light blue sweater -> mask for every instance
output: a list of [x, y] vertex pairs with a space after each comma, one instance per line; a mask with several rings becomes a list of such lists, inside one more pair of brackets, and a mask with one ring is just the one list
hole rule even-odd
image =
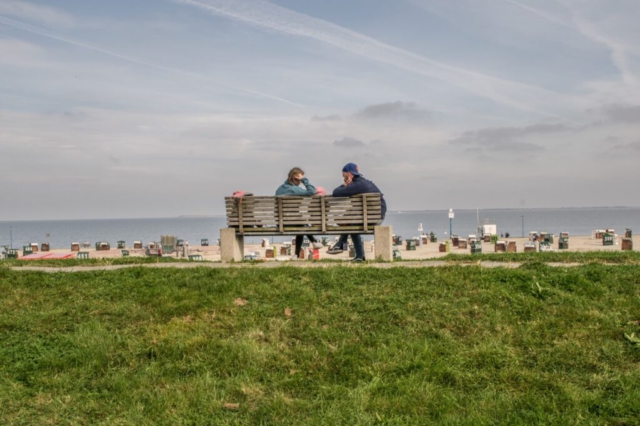
[[305, 176], [301, 181], [305, 188], [291, 184], [287, 181], [277, 189], [275, 195], [278, 196], [290, 195], [295, 196], [310, 196], [315, 195], [316, 189], [314, 185], [313, 186]]

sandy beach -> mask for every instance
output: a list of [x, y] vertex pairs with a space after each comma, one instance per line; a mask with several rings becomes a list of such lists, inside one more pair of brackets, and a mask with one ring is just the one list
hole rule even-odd
[[[571, 236], [569, 240], [569, 249], [559, 251], [557, 235], [551, 247], [552, 251], [586, 252], [591, 251], [621, 251], [622, 238], [618, 237], [615, 245], [604, 246], [601, 240], [594, 239], [590, 236]], [[432, 259], [445, 256], [449, 253], [440, 251], [440, 245], [443, 241], [418, 245], [415, 250], [408, 250], [405, 241], [402, 245], [394, 246], [399, 252], [402, 259], [407, 260]], [[200, 255], [205, 261], [220, 261], [220, 247], [216, 245], [204, 246], [191, 244], [188, 248], [188, 255]], [[290, 260], [290, 256], [279, 256], [282, 244], [272, 244], [275, 251], [276, 258], [266, 258], [267, 247], [258, 244], [245, 245], [245, 255], [258, 253], [258, 258], [267, 261]], [[81, 251], [88, 252], [90, 258], [113, 258], [122, 257], [122, 250], [114, 249], [97, 251], [92, 247]], [[319, 250], [320, 259], [350, 260], [349, 252], [345, 252], [335, 255], [330, 255], [326, 253], [328, 246]], [[525, 243], [530, 243], [529, 238], [510, 238], [501, 241], [515, 242], [517, 253], [524, 252]], [[135, 249], [127, 247], [130, 257], [146, 257], [145, 249]], [[368, 260], [373, 260], [373, 245], [371, 241], [365, 241], [365, 254]], [[453, 247], [450, 242], [450, 254], [470, 254], [469, 244], [465, 249]], [[496, 252], [494, 244], [482, 242], [482, 252], [488, 254]], [[184, 258], [182, 249], [178, 251], [162, 255], [166, 257]], [[53, 249], [48, 253], [63, 254], [76, 254], [68, 249]], [[633, 248], [636, 252], [640, 246], [640, 236], [633, 236]], [[22, 259], [22, 249], [19, 253]]]

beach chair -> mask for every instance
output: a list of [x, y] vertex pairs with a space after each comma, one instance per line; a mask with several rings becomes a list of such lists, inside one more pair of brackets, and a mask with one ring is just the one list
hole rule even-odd
[[569, 249], [569, 241], [568, 237], [561, 237], [559, 238], [558, 249], [560, 250], [564, 250]]
[[129, 255], [129, 250], [121, 250], [122, 257], [129, 257], [130, 253]]
[[540, 252], [549, 252], [553, 251], [552, 247], [550, 242], [541, 241], [538, 248]]

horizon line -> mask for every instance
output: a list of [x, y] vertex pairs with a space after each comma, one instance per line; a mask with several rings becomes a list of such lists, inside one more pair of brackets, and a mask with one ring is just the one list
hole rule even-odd
[[[0, 220], [0, 223], [4, 224], [28, 222], [42, 222], [65, 221], [89, 221], [112, 220], [146, 220], [169, 219], [209, 218], [225, 218], [226, 214], [213, 214], [199, 215], [195, 214], [189, 215], [182, 215], [155, 217], [112, 217], [90, 218], [56, 219], [30, 219], [8, 220]], [[598, 209], [638, 209], [640, 206], [588, 206], [584, 207], [506, 207], [484, 208], [478, 208], [477, 211], [514, 210], [575, 210]], [[388, 213], [410, 213], [433, 212], [446, 212], [450, 209], [442, 208], [443, 209], [406, 210], [402, 209], [396, 210], [388, 210]], [[459, 209], [453, 209], [454, 213], [461, 211], [474, 211], [477, 209], [471, 208], [461, 208]]]

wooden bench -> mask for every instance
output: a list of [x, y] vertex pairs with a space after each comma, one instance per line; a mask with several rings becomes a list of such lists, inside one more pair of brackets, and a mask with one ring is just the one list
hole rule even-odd
[[382, 220], [381, 194], [362, 194], [351, 197], [311, 196], [304, 197], [296, 196], [255, 196], [234, 198], [225, 197], [226, 214], [228, 228], [221, 230], [221, 261], [239, 261], [243, 259], [244, 236], [267, 236], [311, 234], [316, 235], [361, 234], [373, 234], [375, 241], [375, 257], [387, 261], [392, 261], [391, 237], [392, 233], [390, 226], [378, 226]]

